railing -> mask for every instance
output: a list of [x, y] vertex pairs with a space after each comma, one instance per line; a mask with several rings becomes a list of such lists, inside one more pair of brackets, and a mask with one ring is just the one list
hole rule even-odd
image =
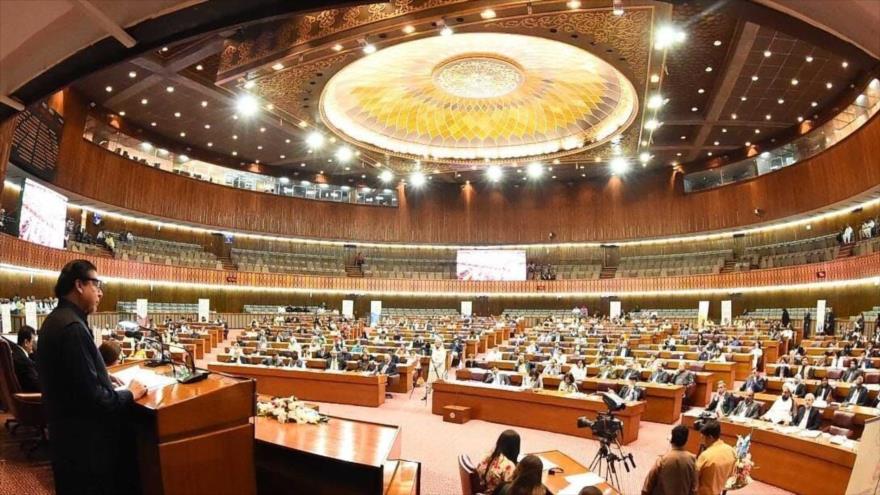
[[335, 292], [339, 293], [432, 294], [517, 294], [530, 295], [580, 293], [613, 294], [636, 292], [656, 292], [784, 286], [880, 277], [880, 253], [845, 258], [827, 262], [780, 268], [716, 274], [619, 279], [535, 281], [478, 281], [357, 278], [316, 276], [293, 274], [241, 272], [162, 265], [119, 260], [107, 257], [85, 255], [33, 244], [5, 235], [0, 235], [0, 263], [14, 267], [43, 270], [55, 274], [69, 261], [81, 258], [89, 259], [98, 266], [100, 276], [126, 283], [160, 283], [205, 285], [206, 290], [219, 288], [252, 287]]

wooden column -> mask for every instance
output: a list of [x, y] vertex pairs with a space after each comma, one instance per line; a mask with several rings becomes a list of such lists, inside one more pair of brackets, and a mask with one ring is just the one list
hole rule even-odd
[[12, 143], [12, 139], [16, 121], [16, 117], [14, 116], [0, 123], [0, 184], [5, 180]]

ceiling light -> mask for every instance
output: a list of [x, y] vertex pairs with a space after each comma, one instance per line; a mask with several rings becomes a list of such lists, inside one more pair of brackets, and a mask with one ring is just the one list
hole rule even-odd
[[804, 118], [802, 116], [798, 116], [797, 121], [799, 122], [803, 122]]
[[258, 145], [257, 148], [258, 150], [262, 150], [263, 148], [263, 146], [262, 145]]
[[280, 63], [274, 63], [276, 64], [272, 65], [272, 69], [276, 71], [279, 71], [285, 68], [283, 64], [279, 62]]
[[108, 93], [113, 91], [113, 87], [111, 86], [106, 86], [105, 89], [106, 93], [107, 91]]
[[681, 140], [686, 140], [687, 138], [687, 136], [683, 135], [681, 136], [680, 137]]
[[805, 57], [806, 62], [810, 63], [813, 62], [814, 59], [813, 56], [809, 55]]
[[482, 19], [491, 19], [496, 17], [496, 14], [494, 10], [490, 9], [486, 9], [480, 13]]
[[760, 132], [760, 129], [755, 129], [754, 132], [756, 134], [760, 134], [761, 130]]
[[137, 76], [137, 72], [135, 71], [130, 71], [128, 74], [129, 77], [132, 78], [136, 78]]
[[175, 112], [174, 115], [175, 118], [179, 118], [181, 117], [181, 113], [179, 112]]
[[813, 107], [817, 107], [818, 103], [816, 101], [812, 101], [814, 102], [811, 102], [811, 106]]
[[450, 36], [453, 34], [453, 30], [449, 27], [445, 26], [440, 30], [439, 34], [442, 36]]
[[345, 163], [352, 159], [354, 155], [353, 151], [347, 147], [343, 146], [338, 148], [335, 154], [336, 159], [341, 162]]
[[406, 34], [412, 34], [414, 31], [415, 33], [415, 27], [411, 25], [407, 25], [401, 30]]
[[751, 146], [751, 142], [749, 141], [747, 141], [744, 143], [746, 147], [747, 147]]
[[120, 111], [119, 114], [121, 116], [125, 116], [126, 114], [126, 112], [124, 111]]
[[238, 138], [238, 137], [235, 133], [233, 136], [232, 134], [232, 139], [235, 140], [239, 139]]
[[656, 119], [649, 119], [645, 124], [645, 129], [650, 130], [654, 130], [658, 128], [660, 124]]
[[541, 163], [537, 162], [532, 162], [527, 165], [526, 170], [527, 175], [529, 178], [536, 179], [540, 177], [543, 173], [543, 167]]
[[622, 5], [622, 1], [620, 0], [613, 0], [612, 7], [612, 14], [616, 16], [621, 16], [625, 14], [624, 9]]
[[778, 98], [777, 102], [779, 103], [777, 104], [784, 104], [785, 100], [782, 98]]
[[731, 115], [731, 119], [736, 120], [738, 117], [736, 113], [732, 113]]
[[291, 141], [288, 137], [286, 140], [285, 138], [285, 143], [289, 144]]
[[302, 167], [306, 167], [306, 164], [305, 163], [301, 163], [300, 166]]
[[568, 8], [573, 9], [577, 9], [581, 7], [581, 2], [577, 0], [569, 0], [566, 4]]
[[712, 155], [713, 157], [713, 152], [709, 151], [708, 153], [707, 151], [707, 156], [711, 157]]
[[209, 124], [205, 124], [204, 127], [206, 129], [210, 129], [211, 127], [211, 125]]
[[656, 33], [654, 45], [656, 49], [660, 50], [669, 48], [684, 41], [686, 36], [683, 30], [667, 25], [659, 28]]
[[265, 133], [266, 129], [265, 127], [260, 127], [259, 130], [261, 133]]
[[238, 118], [239, 118], [237, 114], [233, 114], [232, 118], [234, 119], [232, 120], [238, 120]]
[[363, 52], [366, 54], [371, 54], [376, 52], [376, 48], [374, 45], [370, 44], [365, 44], [363, 47]]
[[657, 74], [652, 74], [650, 77], [651, 84], [652, 83], [658, 83], [660, 80], [660, 76]]
[[254, 85], [256, 84], [255, 81], [251, 80], [249, 80], [244, 83], [244, 88], [247, 89], [251, 89], [256, 86]]
[[290, 181], [291, 180], [287, 177], [281, 177], [280, 176], [279, 181], [281, 184], [288, 184]]
[[186, 155], [179, 155], [179, 158], [180, 162], [185, 162], [189, 161], [189, 157]]
[[772, 119], [772, 115], [771, 114], [767, 114], [765, 117], [766, 120], [770, 120]]
[[719, 40], [715, 40], [713, 43], [713, 45], [717, 47], [720, 46], [721, 46], [722, 42]]
[[249, 94], [245, 94], [240, 96], [236, 102], [236, 108], [237, 112], [247, 117], [255, 115], [259, 110], [259, 105], [256, 98]]
[[317, 132], [313, 132], [307, 137], [306, 142], [309, 147], [313, 149], [320, 149], [324, 142], [324, 137], [321, 133]]
[[642, 152], [639, 156], [639, 160], [644, 164], [650, 161], [651, 157], [650, 153], [646, 152]]
[[203, 100], [201, 103], [201, 106], [204, 108], [208, 106], [208, 102]]
[[696, 112], [698, 111], [698, 107], [692, 107], [691, 110], [692, 112]]
[[742, 96], [741, 95], [740, 100], [744, 102], [747, 101], [747, 97], [746, 96]]
[[171, 93], [173, 93], [175, 89], [173, 86], [167, 86], [166, 88], [166, 92]]
[[848, 63], [847, 61], [843, 61], [841, 65], [842, 65], [843, 68], [847, 68], [848, 67]]
[[199, 65], [195, 65], [197, 66], [195, 67], [197, 71], [202, 71], [203, 69], [203, 65], [201, 64], [197, 64]]
[[659, 94], [654, 94], [647, 100], [647, 107], [650, 109], [658, 109], [663, 105], [664, 101], [663, 96]]
[[798, 79], [794, 78], [791, 81], [791, 85], [797, 86], [799, 83]]
[[722, 128], [722, 133], [727, 133], [727, 128]]
[[760, 78], [756, 75], [752, 75], [754, 76], [751, 76], [751, 80], [754, 82], [758, 81], [759, 79]]
[[308, 125], [308, 123], [306, 121], [302, 120], [297, 124], [302, 128], [306, 128]]
[[714, 141], [714, 146], [719, 146], [720, 142], [718, 141]]
[[167, 52], [169, 50], [167, 46], [161, 48], [161, 52]]
[[702, 88], [701, 88], [699, 89], [698, 90], [698, 94], [704, 94], [705, 92], [706, 91]]
[[763, 54], [765, 58], [769, 58], [772, 54], [769, 50], [765, 50], [763, 53]]
[[613, 175], [624, 175], [629, 169], [629, 164], [626, 158], [618, 157], [613, 159], [610, 163], [610, 168]]
[[384, 170], [379, 174], [379, 178], [382, 182], [387, 183], [391, 182], [394, 178], [394, 174], [389, 170]]
[[342, 45], [337, 43], [331, 48], [335, 51], [340, 51], [344, 48], [343, 47]]
[[207, 145], [207, 147], [213, 147], [213, 143], [212, 142], [208, 142]]
[[426, 181], [426, 177], [424, 173], [420, 171], [414, 171], [410, 176], [410, 182], [414, 187], [419, 188], [424, 185]]
[[162, 148], [160, 149], [158, 149], [158, 154], [164, 156], [168, 154], [168, 152], [166, 149]]
[[148, 103], [148, 99], [144, 98], [142, 99], [140, 100], [142, 101], [140, 101], [142, 105], [147, 105]]
[[705, 72], [712, 72], [713, 68], [711, 66], [707, 66], [705, 69]]
[[152, 127], [156, 127], [157, 125], [158, 124], [154, 121], [150, 124]]
[[503, 169], [497, 165], [493, 165], [488, 167], [486, 171], [486, 176], [490, 182], [498, 182], [502, 178], [503, 174]]
[[280, 155], [279, 156], [280, 159], [285, 159], [286, 157], [286, 155], [282, 155], [284, 154]]
[[180, 132], [180, 137], [186, 137], [186, 133], [184, 132]]
[[832, 82], [827, 82], [826, 85], [826, 89], [832, 89], [833, 85]]
[[233, 151], [231, 152], [232, 156], [237, 156], [237, 151]]
[[141, 146], [141, 148], [147, 151], [151, 150], [154, 147], [148, 142], [142, 142], [140, 146]]

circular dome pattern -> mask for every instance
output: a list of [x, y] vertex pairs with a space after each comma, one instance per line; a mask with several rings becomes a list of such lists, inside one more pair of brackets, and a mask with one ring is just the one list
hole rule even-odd
[[633, 85], [613, 66], [586, 51], [571, 45], [538, 37], [498, 33], [465, 33], [426, 38], [395, 45], [355, 61], [335, 74], [323, 89], [320, 107], [324, 123], [343, 138], [391, 154], [451, 161], [519, 159], [569, 151], [574, 152], [601, 144], [630, 124], [637, 114], [637, 97]]

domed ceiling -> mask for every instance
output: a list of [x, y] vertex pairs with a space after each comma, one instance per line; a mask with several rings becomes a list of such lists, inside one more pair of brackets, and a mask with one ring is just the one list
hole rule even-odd
[[613, 66], [586, 51], [572, 45], [539, 37], [499, 33], [467, 33], [421, 39], [392, 46], [345, 66], [329, 80], [321, 96], [320, 108], [325, 124], [343, 138], [369, 148], [397, 155], [455, 162], [520, 159], [527, 157], [574, 153], [601, 144], [632, 122], [637, 113], [637, 96], [633, 85]]

